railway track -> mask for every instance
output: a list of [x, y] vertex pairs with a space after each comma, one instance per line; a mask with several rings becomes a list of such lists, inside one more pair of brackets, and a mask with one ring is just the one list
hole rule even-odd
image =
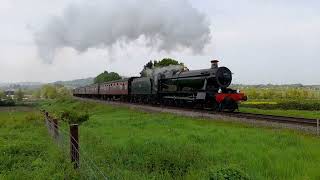
[[239, 112], [236, 112], [232, 113], [223, 113], [224, 115], [241, 118], [253, 119], [269, 121], [274, 122], [283, 123], [298, 124], [296, 125], [310, 126], [317, 127], [317, 119], [313, 119], [296, 117], [281, 116], [269, 115], [261, 114], [247, 113]]
[[124, 105], [129, 106], [133, 106], [131, 105], [142, 107], [146, 107], [163, 108], [171, 110], [183, 111], [190, 112], [188, 111], [197, 112], [203, 114], [207, 114], [224, 116], [237, 118], [241, 118], [253, 120], [260, 120], [269, 122], [273, 122], [289, 124], [293, 124], [301, 126], [316, 127], [317, 127], [317, 119], [304, 118], [296, 117], [280, 116], [261, 114], [250, 113], [236, 112], [214, 112], [209, 110], [201, 109], [187, 108], [168, 106], [170, 107], [165, 107], [160, 105], [156, 105], [136, 104], [123, 102], [111, 101], [106, 101], [95, 99], [80, 98], [76, 98], [76, 99], [89, 100], [97, 101], [112, 104]]
[[[217, 114], [219, 115], [232, 117], [249, 119], [256, 120], [260, 120], [274, 122], [283, 123], [300, 125], [305, 126], [317, 127], [317, 119], [306, 118], [298, 117], [281, 116], [262, 114], [251, 113], [237, 112], [215, 112], [207, 110], [195, 109], [187, 109], [194, 111], [204, 113]], [[179, 108], [174, 107], [174, 109], [176, 109], [187, 110], [184, 108]], [[171, 108], [173, 107], [168, 107]]]

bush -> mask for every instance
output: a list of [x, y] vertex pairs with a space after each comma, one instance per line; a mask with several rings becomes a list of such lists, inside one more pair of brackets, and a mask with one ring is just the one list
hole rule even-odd
[[88, 120], [89, 118], [89, 114], [86, 112], [79, 112], [72, 110], [65, 110], [60, 113], [60, 118], [64, 121], [68, 122], [70, 124], [80, 124]]
[[15, 104], [14, 100], [10, 99], [6, 99], [4, 100], [0, 100], [0, 106], [15, 106]]
[[239, 169], [234, 167], [229, 167], [225, 168], [221, 168], [209, 173], [209, 179], [212, 180], [249, 180], [249, 176], [245, 173]]
[[75, 101], [72, 97], [68, 96], [62, 96], [64, 97], [59, 97], [55, 100], [58, 100], [55, 102], [60, 103], [74, 103]]

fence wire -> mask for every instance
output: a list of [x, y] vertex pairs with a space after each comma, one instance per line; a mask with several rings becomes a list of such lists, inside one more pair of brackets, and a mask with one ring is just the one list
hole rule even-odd
[[[73, 165], [74, 165], [75, 169], [77, 167], [80, 177], [84, 179], [107, 179], [107, 177], [96, 164], [91, 157], [89, 157], [87, 152], [85, 152], [83, 147], [79, 144], [77, 140], [72, 137], [70, 133], [61, 126], [59, 126], [59, 123], [55, 123], [52, 118], [46, 116], [45, 121], [45, 125], [47, 128], [49, 134], [62, 151], [66, 157], [69, 157], [71, 162], [71, 159], [75, 160], [79, 159], [79, 162], [75, 161]], [[71, 150], [72, 147], [74, 151]], [[74, 142], [76, 143], [71, 143]]]

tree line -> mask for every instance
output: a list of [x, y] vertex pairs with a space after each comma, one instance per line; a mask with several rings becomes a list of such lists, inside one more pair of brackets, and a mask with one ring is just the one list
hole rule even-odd
[[[13, 97], [13, 100], [11, 96], [6, 96], [5, 92], [1, 90], [0, 91], [0, 105], [3, 104], [7, 104], [14, 103], [14, 101], [20, 102], [23, 101], [26, 96], [29, 98], [38, 99], [54, 99], [63, 97], [67, 97], [72, 95], [72, 90], [60, 84], [46, 84], [41, 87], [42, 88], [30, 90], [31, 89], [23, 89], [21, 88], [17, 89]], [[164, 58], [160, 60], [151, 60], [144, 65], [141, 72], [140, 71], [141, 76], [143, 76], [143, 72], [147, 69], [151, 69], [173, 65], [179, 65], [184, 66], [184, 64], [183, 63], [171, 58]], [[122, 78], [118, 73], [114, 72], [111, 72], [105, 71], [97, 75], [94, 79], [94, 83], [100, 83], [112, 81], [122, 79]], [[8, 103], [3, 103], [6, 102]]]
[[[173, 65], [179, 65], [184, 66], [184, 64], [183, 63], [171, 58], [164, 58], [161, 60], [151, 60], [144, 65], [141, 72], [140, 71], [141, 76], [144, 76], [145, 73], [143, 72], [147, 69], [151, 69]], [[114, 72], [112, 72], [104, 71], [96, 77], [94, 79], [94, 83], [100, 83], [112, 81], [122, 79], [122, 78], [118, 73]]]

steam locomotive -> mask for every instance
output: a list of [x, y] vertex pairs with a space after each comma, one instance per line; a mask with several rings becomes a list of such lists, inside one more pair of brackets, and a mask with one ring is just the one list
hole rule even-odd
[[156, 104], [160, 104], [170, 106], [194, 107], [210, 109], [218, 111], [228, 111], [232, 112], [238, 108], [238, 103], [247, 100], [247, 96], [239, 91], [228, 88], [232, 81], [232, 72], [226, 67], [218, 67], [218, 60], [211, 60], [211, 68], [207, 69], [189, 71], [188, 69], [170, 70], [152, 74], [151, 76], [145, 77], [132, 77], [120, 80], [91, 85], [77, 88], [73, 90], [73, 95], [77, 97], [94, 98], [113, 101], [122, 101], [135, 103]]

